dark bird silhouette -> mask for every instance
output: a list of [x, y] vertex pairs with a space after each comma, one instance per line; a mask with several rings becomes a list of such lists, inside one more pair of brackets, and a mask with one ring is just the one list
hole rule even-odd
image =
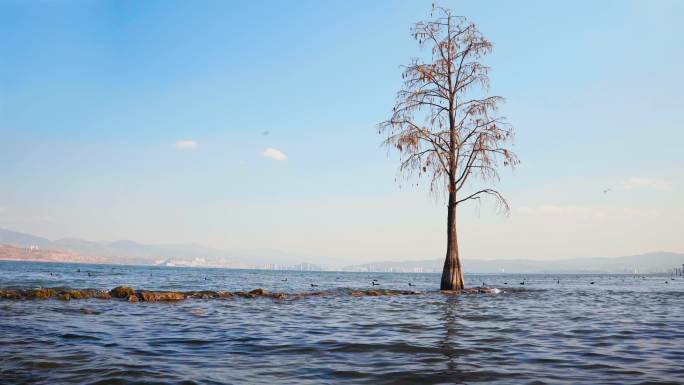
[[81, 272], [80, 268], [76, 271], [80, 273]]
[[508, 285], [508, 282], [504, 282], [504, 285]]
[[280, 281], [285, 282], [287, 281], [287, 278], [285, 278]]
[[207, 278], [205, 275], [204, 280], [208, 280], [208, 276]]
[[593, 285], [596, 283], [593, 281], [589, 283], [592, 285]]
[[559, 278], [557, 281], [557, 284], [561, 283], [560, 282]]
[[310, 283], [311, 287], [318, 287], [318, 285], [316, 284], [311, 283], [311, 285]]
[[380, 285], [380, 284], [374, 281], [372, 282], [372, 286]]
[[408, 281], [408, 285], [411, 286], [415, 286], [413, 283], [409, 282]]
[[525, 285], [525, 284], [524, 280], [523, 282], [520, 282], [520, 285]]

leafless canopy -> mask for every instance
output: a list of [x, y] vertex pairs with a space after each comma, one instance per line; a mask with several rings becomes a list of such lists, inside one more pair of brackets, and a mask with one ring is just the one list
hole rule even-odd
[[391, 118], [378, 125], [379, 133], [388, 135], [384, 145], [398, 150], [401, 156], [400, 170], [408, 175], [416, 173], [431, 177], [431, 191], [450, 193], [450, 203], [456, 205], [486, 195], [494, 197], [504, 211], [508, 212], [509, 207], [503, 196], [496, 190], [487, 188], [460, 193], [473, 177], [480, 177], [483, 181], [499, 179], [498, 169], [502, 166], [513, 167], [519, 163], [515, 154], [507, 148], [513, 138], [513, 128], [501, 117], [496, 116], [497, 106], [504, 99], [498, 96], [488, 96], [489, 82], [489, 68], [481, 63], [481, 59], [491, 51], [493, 45], [465, 17], [453, 15], [451, 10], [433, 6], [433, 20], [415, 23], [411, 33], [421, 47], [430, 48], [429, 60], [412, 59], [410, 64], [403, 67], [403, 85], [397, 96]]

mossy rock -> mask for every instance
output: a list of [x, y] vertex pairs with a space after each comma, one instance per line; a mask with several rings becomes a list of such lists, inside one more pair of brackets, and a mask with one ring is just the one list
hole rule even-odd
[[72, 296], [68, 293], [62, 293], [57, 297], [59, 300], [66, 301], [70, 301], [71, 297]]
[[30, 296], [33, 298], [42, 299], [47, 299], [56, 295], [56, 291], [54, 289], [46, 288], [38, 288], [40, 289], [35, 289], [31, 292]]
[[0, 290], [0, 298], [11, 299], [20, 299], [24, 298], [22, 294], [18, 291], [14, 290]]
[[112, 297], [110, 293], [106, 292], [97, 292], [93, 294], [93, 296], [94, 298], [107, 300], [112, 299]]
[[116, 298], [129, 298], [130, 296], [135, 294], [135, 292], [133, 288], [126, 286], [118, 286], [113, 289], [109, 292], [110, 296]]
[[176, 301], [185, 299], [185, 294], [180, 292], [159, 292], [141, 291], [140, 295], [144, 301], [150, 302], [163, 301]]
[[262, 288], [258, 288], [249, 292], [249, 294], [255, 295], [258, 296], [264, 296], [268, 294], [268, 291]]
[[72, 299], [84, 299], [91, 298], [93, 294], [92, 291], [88, 290], [69, 290], [68, 293]]

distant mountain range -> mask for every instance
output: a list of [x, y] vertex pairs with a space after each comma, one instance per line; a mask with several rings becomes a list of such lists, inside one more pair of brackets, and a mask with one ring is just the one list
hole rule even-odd
[[0, 245], [12, 246], [26, 249], [33, 252], [12, 258], [7, 257], [11, 251], [5, 250], [4, 259], [10, 259], [43, 260], [38, 256], [48, 251], [67, 252], [62, 256], [71, 255], [71, 259], [63, 262], [82, 262], [90, 260], [95, 263], [134, 264], [178, 266], [247, 268], [314, 270], [322, 270], [319, 266], [304, 262], [300, 262], [304, 257], [274, 250], [265, 249], [224, 251], [193, 244], [164, 244], [150, 245], [128, 240], [120, 240], [108, 242], [89, 241], [76, 238], [65, 238], [54, 240], [4, 229], [0, 229]]
[[[325, 268], [311, 263], [299, 262], [312, 258], [269, 249], [241, 250], [225, 251], [194, 244], [168, 244], [150, 245], [128, 240], [105, 242], [90, 241], [74, 238], [65, 238], [54, 240], [4, 229], [0, 229], [0, 259], [127, 264], [270, 269], [295, 270], [324, 270]], [[528, 260], [475, 260], [464, 258], [462, 262], [467, 273], [641, 273], [670, 272], [684, 263], [684, 253], [654, 252], [632, 256], [579, 258], [548, 261]], [[441, 272], [443, 259], [398, 262], [390, 261], [347, 266], [337, 270], [363, 272]]]
[[[681, 268], [684, 263], [684, 254], [680, 253], [660, 252], [653, 252], [634, 256], [579, 258], [548, 261], [530, 260], [481, 260], [463, 259], [462, 263], [465, 272], [470, 273], [611, 273], [671, 273], [676, 266]], [[441, 272], [444, 261], [442, 258], [433, 260], [397, 262], [382, 262], [349, 266], [343, 269], [347, 271], [375, 271], [398, 272]]]

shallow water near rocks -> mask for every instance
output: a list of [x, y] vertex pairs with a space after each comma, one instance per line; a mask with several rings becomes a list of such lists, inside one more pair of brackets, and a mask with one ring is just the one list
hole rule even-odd
[[[260, 287], [273, 292], [300, 293], [323, 289], [340, 295], [301, 298], [295, 301], [266, 298], [192, 299], [170, 303], [131, 303], [120, 300], [0, 300], [0, 384], [441, 384], [464, 383], [584, 383], [623, 384], [684, 382], [684, 279], [665, 276], [636, 277], [619, 275], [466, 275], [467, 285], [503, 288], [501, 294], [445, 295], [438, 293], [439, 275], [433, 274], [296, 272], [0, 262], [0, 288], [70, 287], [108, 290], [121, 284], [148, 290], [206, 290], [247, 291]], [[368, 290], [374, 278], [381, 284], [375, 288], [420, 291], [421, 295], [365, 297], [345, 295], [349, 290]]]

